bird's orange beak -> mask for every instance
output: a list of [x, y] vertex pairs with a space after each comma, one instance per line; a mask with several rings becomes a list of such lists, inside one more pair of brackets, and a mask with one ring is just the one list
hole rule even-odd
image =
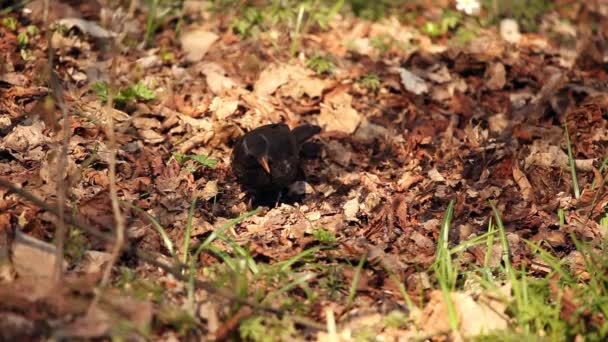
[[263, 156], [258, 159], [258, 161], [259, 163], [265, 171], [269, 174], [271, 173], [270, 168], [268, 162], [268, 158], [265, 156]]

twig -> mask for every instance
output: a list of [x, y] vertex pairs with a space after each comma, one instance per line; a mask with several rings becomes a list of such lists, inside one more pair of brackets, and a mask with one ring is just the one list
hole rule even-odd
[[127, 24], [130, 21], [134, 18], [135, 10], [137, 9], [139, 2], [138, 0], [131, 0], [129, 6], [128, 10], [123, 22], [122, 29], [119, 35], [116, 40], [117, 44], [122, 44], [125, 38], [128, 33], [128, 29]]
[[[215, 288], [211, 282], [195, 279], [194, 284], [196, 287], [217, 295], [242, 305], [246, 305], [256, 310], [274, 314], [280, 317], [285, 315], [285, 311], [257, 303], [246, 298], [238, 297], [225, 288]], [[170, 274], [182, 281], [189, 281], [188, 277], [182, 274], [180, 265], [169, 265], [158, 260], [153, 254], [139, 249], [126, 241], [124, 245], [124, 249], [136, 255], [138, 259], [151, 265], [157, 267]], [[7, 180], [0, 178], [0, 187], [3, 187], [31, 202], [39, 208], [52, 214], [58, 216], [59, 211], [56, 207], [52, 206], [30, 193], [16, 186]], [[74, 226], [96, 238], [110, 243], [114, 243], [114, 237], [108, 234], [101, 232], [84, 219], [69, 213], [65, 216], [66, 222]], [[298, 316], [289, 317], [295, 322], [303, 326], [318, 330], [325, 330], [324, 326], [307, 318]]]
[[[116, 225], [116, 239], [114, 242], [110, 260], [103, 274], [100, 286], [105, 287], [108, 283], [113, 268], [120, 255], [124, 242], [125, 222], [120, 210], [117, 192], [116, 165], [116, 157], [117, 151], [116, 139], [114, 129], [114, 120], [112, 116], [112, 95], [110, 91], [106, 107], [106, 136], [108, 137], [109, 149], [108, 168], [109, 166], [109, 187], [112, 209]], [[113, 59], [111, 69], [111, 73], [113, 73], [115, 63]]]
[[48, 59], [49, 85], [55, 100], [62, 113], [63, 137], [56, 170], [56, 191], [58, 202], [57, 208], [58, 212], [58, 220], [56, 224], [55, 243], [56, 248], [55, 252], [54, 281], [59, 282], [62, 277], [63, 269], [63, 252], [66, 232], [67, 230], [64, 215], [63, 205], [66, 201], [67, 195], [67, 188], [65, 182], [67, 163], [68, 148], [70, 131], [70, 125], [68, 111], [63, 100], [63, 94], [61, 86], [53, 69], [54, 51], [51, 38], [52, 34], [48, 20], [49, 0], [45, 0], [43, 14], [46, 31]]

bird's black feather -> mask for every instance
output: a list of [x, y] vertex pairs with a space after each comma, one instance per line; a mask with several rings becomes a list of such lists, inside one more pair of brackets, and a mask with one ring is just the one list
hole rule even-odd
[[[302, 144], [320, 131], [320, 127], [313, 125], [303, 125], [290, 130], [286, 124], [281, 123], [261, 126], [245, 134], [235, 145], [232, 156], [232, 169], [239, 183], [248, 191], [258, 193], [264, 193], [281, 191], [295, 181], [300, 167], [299, 151]], [[263, 168], [260, 162], [261, 158], [265, 158], [270, 169], [270, 173]]]

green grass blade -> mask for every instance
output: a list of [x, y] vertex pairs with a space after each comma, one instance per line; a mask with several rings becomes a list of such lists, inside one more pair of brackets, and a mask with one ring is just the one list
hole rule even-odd
[[366, 251], [361, 257], [355, 271], [351, 285], [349, 289], [349, 294], [347, 300], [346, 309], [343, 311], [347, 311], [353, 303], [357, 290], [357, 285], [358, 285], [363, 267], [367, 259], [368, 254]]
[[491, 216], [488, 222], [488, 236], [486, 242], [486, 252], [484, 256], [484, 272], [483, 272], [485, 276], [488, 281], [492, 280], [492, 274], [489, 268], [489, 265], [493, 247], [494, 245], [494, 239], [496, 230], [492, 222]]
[[575, 161], [573, 155], [571, 143], [568, 130], [566, 123], [565, 125], [564, 123], [567, 146], [568, 158], [570, 166], [570, 170], [573, 184], [574, 194], [576, 199], [579, 199], [581, 195], [577, 177]]
[[[605, 169], [608, 162], [608, 157], [605, 157], [602, 162], [601, 167], [600, 165], [599, 171], [598, 169], [600, 175], [603, 174], [604, 170]], [[591, 189], [594, 189], [596, 184], [597, 179], [595, 178], [594, 178], [591, 185]]]
[[315, 278], [316, 278], [316, 274], [312, 273], [307, 273], [303, 275], [298, 277], [278, 290], [272, 292], [260, 303], [266, 303], [277, 297], [282, 294], [283, 294], [300, 285], [306, 283]]
[[192, 256], [195, 259], [197, 259], [199, 254], [204, 250], [220, 235], [226, 230], [234, 226], [239, 223], [245, 219], [258, 213], [260, 209], [256, 209], [245, 213], [235, 218], [231, 219], [209, 235], [205, 241], [200, 245]]
[[163, 243], [170, 254], [174, 258], [178, 257], [175, 252], [173, 244], [171, 240], [165, 230], [159, 222], [152, 216], [142, 209], [135, 205], [125, 201], [120, 201], [125, 205], [139, 212], [145, 216], [150, 222], [154, 228], [159, 234]]
[[279, 267], [279, 271], [283, 272], [287, 271], [292, 265], [304, 258], [315, 253], [320, 250], [323, 247], [317, 246], [314, 247], [310, 248], [301, 252], [287, 260], [275, 264], [275, 266]]
[[195, 205], [197, 201], [196, 195], [192, 201], [188, 214], [186, 229], [184, 239], [184, 243], [182, 261], [183, 264], [186, 265], [188, 261], [190, 241], [191, 235], [193, 214]]
[[500, 214], [493, 201], [489, 201], [490, 204], [494, 213], [494, 217], [499, 234], [499, 239], [501, 243], [502, 251], [502, 257], [504, 265], [506, 269], [507, 275], [509, 276], [513, 275], [513, 271], [511, 262], [510, 257], [510, 250], [503, 223], [502, 222]]

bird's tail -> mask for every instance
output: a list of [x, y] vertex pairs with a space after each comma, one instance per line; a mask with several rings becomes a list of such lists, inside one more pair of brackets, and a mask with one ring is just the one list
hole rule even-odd
[[294, 128], [293, 127], [292, 132], [296, 138], [296, 139], [298, 146], [302, 145], [305, 141], [309, 139], [313, 136], [321, 131], [321, 129], [319, 126], [306, 124], [307, 125], [302, 125]]

